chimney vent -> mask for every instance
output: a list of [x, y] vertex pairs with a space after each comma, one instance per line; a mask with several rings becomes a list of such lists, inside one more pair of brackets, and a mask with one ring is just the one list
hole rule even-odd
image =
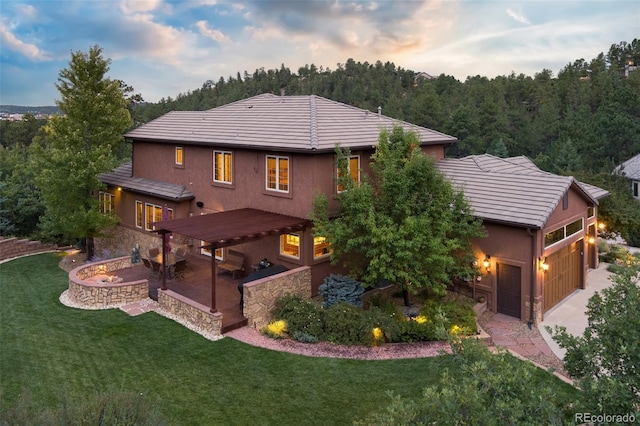
[[381, 116], [382, 111], [382, 107], [380, 106], [378, 106], [378, 115]]

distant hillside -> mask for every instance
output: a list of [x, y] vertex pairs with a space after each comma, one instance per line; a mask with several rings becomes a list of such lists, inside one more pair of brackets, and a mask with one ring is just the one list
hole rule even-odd
[[30, 106], [8, 105], [0, 105], [0, 113], [16, 114], [20, 114], [31, 113], [35, 115], [40, 114], [52, 115], [60, 112], [57, 106]]

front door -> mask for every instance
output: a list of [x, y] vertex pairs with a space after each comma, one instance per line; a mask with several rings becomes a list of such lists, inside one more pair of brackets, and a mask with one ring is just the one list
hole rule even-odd
[[496, 264], [497, 284], [497, 312], [517, 318], [521, 318], [521, 267], [498, 263]]

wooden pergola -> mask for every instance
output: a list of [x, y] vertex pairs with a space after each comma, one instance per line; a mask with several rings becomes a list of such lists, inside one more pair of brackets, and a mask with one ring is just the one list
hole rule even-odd
[[[216, 313], [216, 281], [217, 269], [214, 253], [216, 249], [223, 248], [261, 239], [269, 236], [303, 230], [311, 225], [311, 220], [249, 208], [240, 209], [157, 222], [153, 223], [156, 232], [162, 236], [162, 269], [166, 270], [166, 260], [168, 253], [166, 252], [167, 238], [170, 233], [175, 233], [206, 242], [203, 247], [210, 248], [212, 252], [211, 261], [211, 277], [212, 301], [211, 312]], [[166, 290], [166, 274], [163, 274], [161, 290]]]

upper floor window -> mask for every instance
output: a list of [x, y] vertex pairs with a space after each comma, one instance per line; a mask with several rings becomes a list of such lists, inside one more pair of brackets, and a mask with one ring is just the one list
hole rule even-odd
[[225, 183], [232, 184], [232, 153], [227, 151], [214, 151], [214, 176], [213, 178], [214, 182]]
[[583, 219], [581, 218], [569, 224], [554, 230], [550, 232], [545, 234], [545, 247], [548, 247], [569, 237], [582, 231], [584, 227], [583, 223]]
[[99, 205], [101, 213], [109, 214], [114, 213], [114, 199], [115, 199], [114, 195], [107, 192], [99, 191]]
[[280, 254], [298, 259], [300, 258], [300, 234], [282, 234], [280, 237]]
[[595, 215], [595, 207], [591, 206], [589, 206], [587, 210], [587, 217], [590, 218], [594, 217]]
[[143, 203], [140, 201], [136, 201], [136, 208], [135, 215], [136, 227], [138, 228], [142, 228], [143, 226], [144, 219], [143, 208]]
[[183, 157], [184, 151], [183, 147], [176, 147], [175, 150], [175, 165], [183, 165]]
[[[155, 229], [152, 225], [153, 222], [158, 222], [162, 221], [162, 207], [157, 205], [147, 203], [145, 206], [146, 210], [145, 219], [146, 219], [145, 224], [145, 228], [148, 232]], [[168, 209], [169, 220], [173, 219], [173, 209]]]
[[[348, 174], [353, 182], [357, 185], [360, 183], [360, 157], [356, 155], [357, 156], [352, 156], [348, 158], [347, 168]], [[337, 185], [337, 191], [340, 192], [344, 191], [346, 189], [341, 185]], [[338, 170], [338, 178], [340, 178], [340, 170]]]
[[639, 190], [640, 184], [637, 182], [633, 182], [633, 195], [635, 198], [639, 198], [640, 196], [640, 188]]
[[281, 192], [289, 192], [289, 157], [268, 155], [266, 158], [266, 189]]

